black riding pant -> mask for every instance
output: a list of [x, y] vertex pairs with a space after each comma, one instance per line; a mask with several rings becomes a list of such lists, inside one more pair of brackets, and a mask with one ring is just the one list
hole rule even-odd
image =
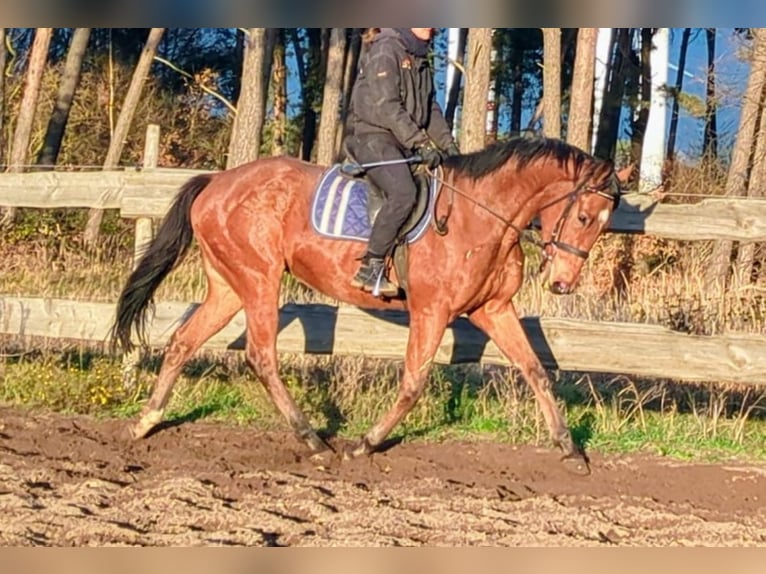
[[[387, 254], [393, 245], [400, 230], [414, 207], [417, 196], [417, 189], [409, 165], [405, 163], [370, 168], [367, 171], [368, 178], [385, 194], [386, 200], [380, 210], [374, 223], [368, 245], [368, 255], [382, 257]], [[402, 160], [410, 156], [391, 134], [382, 133], [356, 136], [349, 136], [346, 145], [353, 158], [360, 164], [390, 160]]]

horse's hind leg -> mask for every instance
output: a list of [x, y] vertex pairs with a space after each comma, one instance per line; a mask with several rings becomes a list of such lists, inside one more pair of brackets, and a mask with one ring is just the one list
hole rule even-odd
[[240, 299], [223, 278], [205, 259], [205, 269], [208, 281], [208, 290], [206, 298], [193, 314], [172, 336], [166, 348], [161, 368], [151, 396], [142, 410], [139, 420], [129, 429], [134, 438], [142, 438], [161, 421], [173, 387], [184, 365], [195, 352], [212, 336], [226, 326], [242, 305]]
[[255, 285], [249, 285], [246, 292], [254, 294], [252, 298], [248, 298], [245, 310], [247, 325], [246, 359], [263, 385], [274, 404], [290, 425], [297, 436], [306, 443], [313, 452], [318, 453], [330, 449], [329, 445], [318, 436], [280, 378], [278, 371], [278, 358], [276, 346], [279, 322], [279, 309], [278, 305], [281, 276], [281, 271], [274, 279], [259, 274], [249, 277]]
[[565, 458], [580, 458], [587, 464], [588, 460], [583, 449], [575, 444], [562, 414], [558, 408], [552, 392], [550, 380], [531, 345], [515, 310], [510, 302], [488, 302], [469, 316], [470, 320], [486, 333], [513, 364], [518, 367], [525, 379], [532, 389], [539, 405], [553, 441], [563, 452]]
[[412, 409], [424, 390], [435, 354], [448, 323], [447, 313], [432, 312], [411, 314], [409, 333], [404, 368], [396, 400], [392, 406], [368, 432], [358, 445], [348, 450], [345, 454], [346, 459], [372, 453], [378, 449], [393, 429]]

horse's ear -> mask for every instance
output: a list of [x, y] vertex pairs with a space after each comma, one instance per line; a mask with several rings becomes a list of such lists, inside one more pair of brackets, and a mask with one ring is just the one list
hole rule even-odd
[[626, 167], [616, 173], [616, 176], [619, 182], [623, 185], [627, 184], [632, 176], [637, 164], [633, 163]]

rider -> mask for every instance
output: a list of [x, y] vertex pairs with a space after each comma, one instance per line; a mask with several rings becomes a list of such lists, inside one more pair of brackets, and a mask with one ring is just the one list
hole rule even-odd
[[[353, 91], [345, 146], [356, 162], [362, 163], [409, 158], [417, 154], [428, 168], [435, 169], [446, 156], [460, 153], [436, 99], [432, 71], [427, 57], [434, 28], [383, 28], [374, 30], [374, 36], [366, 42], [366, 48]], [[393, 297], [398, 293], [398, 288], [385, 277], [385, 261], [402, 226], [415, 206], [417, 191], [408, 163], [399, 163], [367, 169], [368, 178], [385, 194], [386, 200], [373, 225], [366, 252], [361, 259], [362, 263], [351, 285], [372, 292], [379, 280], [378, 291], [382, 296]]]

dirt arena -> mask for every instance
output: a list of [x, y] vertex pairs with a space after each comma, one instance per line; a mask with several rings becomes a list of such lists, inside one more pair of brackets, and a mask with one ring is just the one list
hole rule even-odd
[[31, 413], [0, 407], [0, 544], [25, 546], [146, 545], [392, 546], [409, 545], [583, 546], [588, 545], [660, 546], [677, 545], [766, 546], [766, 465], [688, 464], [650, 456], [604, 456], [592, 452], [592, 475], [578, 476], [562, 466], [553, 450], [488, 443], [403, 443], [369, 459], [344, 462], [332, 459], [322, 465], [309, 459], [305, 448], [288, 433], [261, 433], [247, 428], [200, 422], [166, 428], [145, 440], [133, 443], [125, 439], [123, 421]]

